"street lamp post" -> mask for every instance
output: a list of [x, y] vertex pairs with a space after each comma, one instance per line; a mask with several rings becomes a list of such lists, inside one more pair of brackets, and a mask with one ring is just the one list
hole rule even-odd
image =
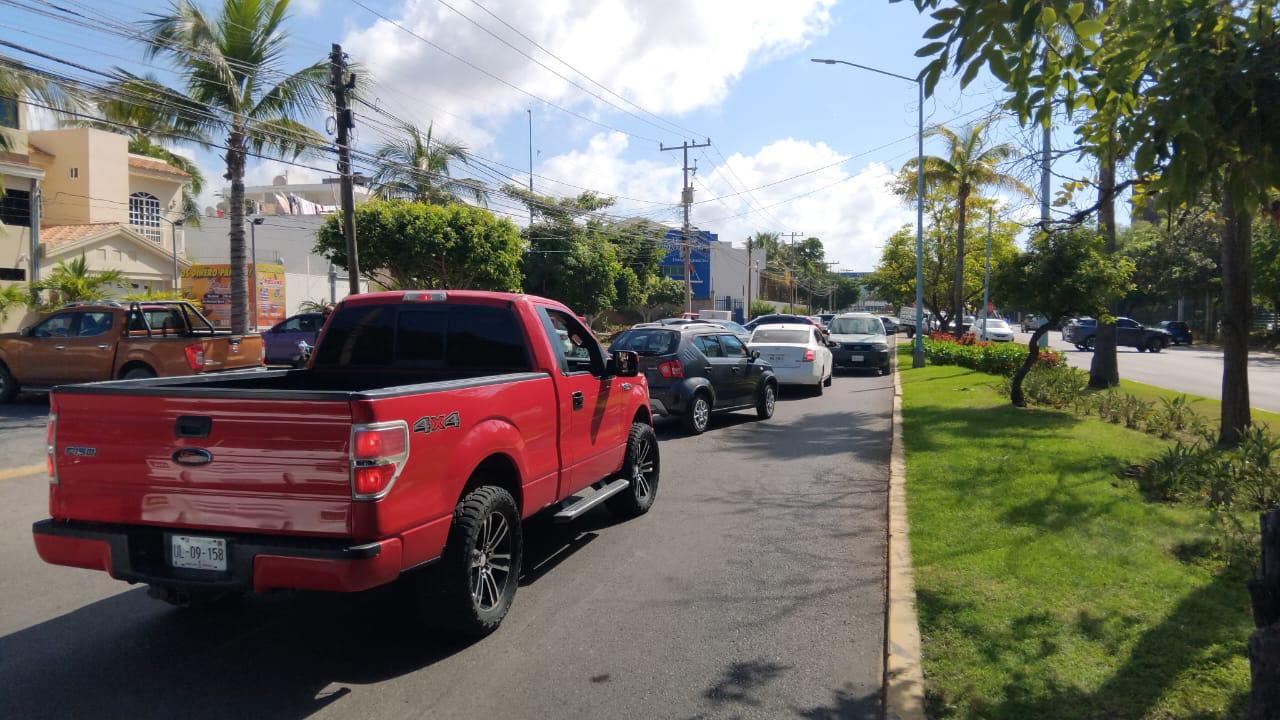
[[171, 228], [172, 260], [172, 280], [174, 292], [179, 289], [178, 248], [177, 243], [177, 229], [185, 224], [185, 219], [169, 220], [160, 215], [160, 219], [170, 224]]
[[916, 84], [918, 92], [918, 117], [917, 212], [916, 275], [915, 326], [912, 368], [924, 367], [923, 331], [924, 327], [923, 310], [923, 213], [924, 191], [923, 166], [923, 142], [924, 116], [923, 112], [924, 92], [922, 79], [910, 77], [868, 66], [843, 60], [814, 58], [812, 62], [831, 65], [842, 64], [903, 80]]
[[252, 299], [251, 304], [253, 316], [254, 329], [256, 330], [259, 322], [258, 309], [259, 301], [258, 296], [257, 273], [256, 250], [256, 227], [264, 223], [264, 218], [260, 217], [252, 218], [250, 227], [251, 231], [251, 260], [252, 264], [251, 275], [251, 293]]

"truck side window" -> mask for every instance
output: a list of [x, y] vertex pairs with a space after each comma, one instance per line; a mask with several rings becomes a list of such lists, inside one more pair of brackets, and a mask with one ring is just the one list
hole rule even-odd
[[695, 345], [707, 358], [720, 357], [724, 357], [724, 353], [716, 337], [711, 335], [699, 336], [695, 338]]
[[36, 326], [32, 332], [33, 336], [39, 338], [52, 338], [67, 337], [70, 332], [75, 313], [63, 313], [52, 316]]
[[100, 335], [109, 331], [111, 327], [113, 318], [113, 313], [107, 312], [85, 312], [80, 314], [80, 319], [77, 332], [77, 337], [88, 337]]
[[527, 371], [532, 367], [525, 338], [513, 312], [509, 309], [485, 306], [453, 305], [449, 309], [448, 335], [446, 345], [447, 365], [451, 368]]
[[749, 354], [745, 345], [734, 335], [719, 335], [720, 342], [728, 357], [745, 357]]
[[357, 306], [344, 309], [333, 318], [324, 342], [319, 345], [313, 366], [391, 365], [395, 328], [395, 308], [391, 306], [375, 305], [371, 306]]
[[566, 372], [592, 372], [597, 368], [603, 369], [604, 365], [603, 353], [591, 334], [575, 319], [559, 311], [547, 309], [546, 314], [549, 321], [548, 338], [562, 362], [562, 369]]

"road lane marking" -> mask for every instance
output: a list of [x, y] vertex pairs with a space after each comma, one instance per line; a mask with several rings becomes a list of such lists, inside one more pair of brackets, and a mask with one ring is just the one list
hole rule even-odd
[[0, 470], [0, 481], [29, 476], [38, 474], [46, 471], [46, 465], [43, 463], [4, 470]]

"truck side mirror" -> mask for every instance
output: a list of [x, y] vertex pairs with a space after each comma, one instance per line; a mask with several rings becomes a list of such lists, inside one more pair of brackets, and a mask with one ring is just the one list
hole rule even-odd
[[761, 353], [757, 350], [751, 350], [750, 353], [750, 357], [753, 362], [759, 360]]
[[619, 350], [612, 353], [610, 358], [612, 369], [617, 376], [622, 377], [636, 377], [639, 373], [639, 356], [637, 352]]

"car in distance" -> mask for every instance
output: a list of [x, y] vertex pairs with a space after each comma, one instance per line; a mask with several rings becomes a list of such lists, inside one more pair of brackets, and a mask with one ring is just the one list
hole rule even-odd
[[[1152, 352], [1157, 353], [1172, 344], [1171, 333], [1161, 328], [1148, 328], [1130, 318], [1120, 317], [1116, 319], [1116, 346], [1132, 347], [1141, 352]], [[1098, 328], [1096, 318], [1080, 318], [1064, 326], [1063, 332], [1064, 341], [1072, 343], [1080, 350], [1094, 351], [1096, 345], [1096, 337]]]
[[800, 385], [809, 387], [817, 394], [822, 394], [824, 387], [832, 385], [833, 367], [831, 347], [823, 332], [812, 324], [796, 323], [792, 324], [765, 324], [754, 329], [749, 347], [769, 363], [779, 383], [785, 385]]
[[1184, 321], [1162, 321], [1159, 327], [1170, 334], [1170, 340], [1172, 345], [1180, 345], [1184, 344], [1189, 345], [1193, 344], [1193, 337], [1192, 332], [1188, 323]]
[[112, 301], [70, 303], [19, 333], [0, 335], [0, 403], [11, 402], [20, 390], [44, 391], [56, 385], [124, 379], [182, 376], [261, 366], [265, 355], [260, 334], [238, 335], [217, 330], [192, 304], [184, 301], [151, 301], [126, 305]]
[[1025, 333], [1033, 333], [1048, 321], [1044, 316], [1038, 315], [1029, 315], [1023, 317], [1020, 324], [1021, 331]]
[[830, 323], [835, 317], [837, 313], [823, 313], [818, 315], [822, 325], [825, 328], [829, 327]]
[[876, 370], [881, 375], [890, 374], [890, 347], [882, 319], [868, 313], [845, 313], [837, 316], [832, 322], [830, 330], [831, 350], [835, 367], [840, 368]]
[[970, 330], [978, 340], [990, 342], [1013, 342], [1015, 333], [1005, 320], [1000, 318], [979, 318], [970, 326]]
[[436, 290], [371, 293], [348, 297], [336, 307], [306, 368], [63, 386], [51, 392], [49, 428], [49, 518], [32, 526], [36, 550], [46, 562], [107, 572], [118, 580], [148, 584], [152, 596], [180, 604], [210, 604], [229, 593], [291, 589], [356, 592], [402, 580], [417, 610], [430, 624], [450, 633], [479, 636], [497, 629], [517, 592], [523, 558], [522, 520], [545, 510], [565, 522], [600, 504], [627, 518], [649, 511], [659, 487], [659, 457], [644, 384], [633, 352], [606, 354], [571, 309], [553, 300], [505, 293]]
[[649, 405], [654, 415], [680, 418], [685, 428], [693, 434], [700, 434], [707, 429], [712, 414], [754, 408], [759, 419], [767, 419], [773, 415], [777, 396], [777, 381], [769, 365], [759, 360], [735, 334], [717, 323], [695, 323], [670, 326], [637, 326], [624, 331], [614, 338], [610, 346], [610, 352], [626, 351], [638, 353], [639, 367], [649, 386]]
[[894, 335], [898, 333], [900, 326], [898, 320], [891, 316], [879, 316], [884, 328], [886, 335]]
[[319, 312], [297, 314], [282, 321], [263, 333], [263, 337], [266, 350], [266, 363], [270, 365], [300, 365], [305, 361], [309, 353], [308, 349], [314, 346], [324, 322], [324, 315]]
[[758, 316], [744, 325], [746, 329], [753, 332], [762, 325], [775, 324], [796, 324], [801, 323], [816, 326], [813, 320], [807, 316], [788, 314], [770, 314]]

